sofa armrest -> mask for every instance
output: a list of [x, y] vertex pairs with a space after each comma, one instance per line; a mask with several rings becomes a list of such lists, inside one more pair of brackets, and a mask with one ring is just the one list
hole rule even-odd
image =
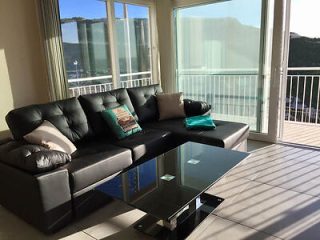
[[44, 232], [53, 232], [64, 226], [71, 221], [72, 217], [71, 194], [70, 192], [68, 170], [60, 168], [44, 174], [33, 175], [6, 164], [0, 162], [0, 204], [16, 214], [27, 222], [33, 225]]
[[8, 137], [0, 139], [0, 145], [2, 145], [11, 141], [12, 141], [14, 140], [10, 137]]
[[188, 117], [194, 116], [207, 114], [211, 109], [211, 105], [205, 102], [201, 101], [197, 101], [189, 99], [184, 99], [184, 107], [187, 118]]
[[8, 141], [0, 146], [0, 162], [4, 163], [28, 172], [34, 174], [50, 171], [66, 163], [71, 161], [71, 156], [66, 153], [58, 151], [50, 150], [39, 145], [25, 144], [22, 142], [12, 141]]
[[[72, 219], [71, 195], [69, 181], [69, 175], [66, 169], [59, 168], [45, 173], [35, 174], [31, 171], [24, 171], [33, 166], [39, 160], [39, 156], [32, 153], [32, 150], [44, 150], [41, 146], [33, 145], [25, 145], [24, 142], [20, 142], [11, 140], [0, 145], [0, 204], [7, 208], [26, 221], [44, 232], [52, 232], [59, 229]], [[40, 152], [34, 151], [33, 152], [40, 154]], [[47, 150], [45, 153], [52, 152]], [[33, 160], [37, 160], [33, 164]], [[44, 162], [47, 161], [43, 158]], [[50, 154], [44, 156], [50, 156]]]

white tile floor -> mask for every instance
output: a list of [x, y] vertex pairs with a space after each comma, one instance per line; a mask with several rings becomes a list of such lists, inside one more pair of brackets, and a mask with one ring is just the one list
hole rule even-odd
[[[250, 142], [249, 149], [253, 151], [250, 157], [243, 162], [215, 185], [208, 192], [226, 199], [189, 237], [190, 240], [200, 239], [231, 240], [245, 239], [252, 240], [279, 239], [320, 239], [320, 151], [283, 145], [268, 145], [261, 143]], [[132, 228], [133, 223], [143, 216], [143, 212], [131, 208], [122, 203], [115, 201], [109, 205], [74, 223], [54, 235], [45, 236], [0, 206], [0, 240], [33, 239], [63, 239], [70, 240], [77, 239], [82, 240], [103, 239], [107, 240], [112, 239], [152, 239], [139, 233]], [[253, 150], [256, 146], [260, 149]]]

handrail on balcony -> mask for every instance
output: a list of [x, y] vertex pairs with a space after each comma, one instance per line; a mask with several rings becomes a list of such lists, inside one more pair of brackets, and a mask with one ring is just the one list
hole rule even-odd
[[112, 77], [112, 75], [103, 75], [105, 76], [89, 77], [83, 78], [69, 79], [68, 82], [71, 83], [84, 82], [91, 81], [100, 80], [107, 79], [111, 79]]
[[[98, 76], [82, 78], [68, 79], [69, 84], [70, 83], [83, 82], [99, 80], [108, 79], [112, 79], [112, 75], [104, 75], [102, 76]], [[151, 71], [145, 71], [143, 72], [130, 73], [124, 74], [120, 74], [120, 77], [136, 76], [141, 75], [145, 75], [150, 74], [151, 76]]]
[[[320, 71], [320, 67], [289, 67], [287, 72], [294, 71], [299, 72], [292, 74], [287, 73], [287, 92], [286, 99], [285, 120], [290, 122], [303, 123], [316, 124], [320, 123], [319, 115], [320, 116], [319, 102], [320, 102], [319, 96], [320, 92], [320, 74], [314, 74], [310, 73], [314, 71]], [[308, 71], [309, 73], [302, 73]]]
[[254, 68], [245, 68], [247, 69], [242, 68], [238, 69], [239, 68], [221, 68], [217, 69], [187, 69], [177, 70], [177, 75], [238, 75], [236, 76], [243, 75], [256, 75], [259, 73], [258, 69]]
[[287, 70], [290, 71], [320, 71], [320, 67], [288, 67]]
[[143, 72], [132, 73], [124, 74], [120, 74], [120, 77], [132, 76], [143, 75], [150, 74], [151, 76], [151, 71], [147, 71]]
[[[112, 78], [112, 75], [106, 75], [102, 76], [90, 77], [83, 78], [69, 79], [68, 82], [74, 84], [71, 86], [69, 86], [69, 96], [77, 96], [82, 94], [93, 93], [97, 93], [112, 90], [113, 88], [113, 83], [111, 82]], [[134, 79], [120, 80], [120, 87], [130, 87], [143, 86], [152, 84], [151, 71], [145, 71], [143, 72], [130, 73], [124, 74], [120, 74], [120, 77], [124, 77], [141, 76], [138, 78]], [[77, 83], [83, 84], [79, 86], [73, 86]], [[105, 80], [110, 80], [106, 83]], [[92, 82], [96, 80], [98, 82]]]

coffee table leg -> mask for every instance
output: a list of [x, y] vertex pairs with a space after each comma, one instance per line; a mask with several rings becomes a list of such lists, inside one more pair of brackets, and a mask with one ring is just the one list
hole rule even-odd
[[223, 202], [223, 199], [209, 194], [203, 193], [187, 207], [181, 211], [175, 216], [168, 221], [158, 219], [152, 216], [147, 214], [136, 223], [134, 227], [138, 230], [157, 239], [185, 239], [213, 210]]

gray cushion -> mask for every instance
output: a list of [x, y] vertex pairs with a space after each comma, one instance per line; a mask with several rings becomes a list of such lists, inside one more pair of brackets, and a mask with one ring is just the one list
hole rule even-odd
[[161, 93], [156, 95], [159, 114], [159, 120], [171, 119], [184, 117], [186, 116], [184, 108], [183, 94], [184, 93], [181, 92], [177, 93]]

